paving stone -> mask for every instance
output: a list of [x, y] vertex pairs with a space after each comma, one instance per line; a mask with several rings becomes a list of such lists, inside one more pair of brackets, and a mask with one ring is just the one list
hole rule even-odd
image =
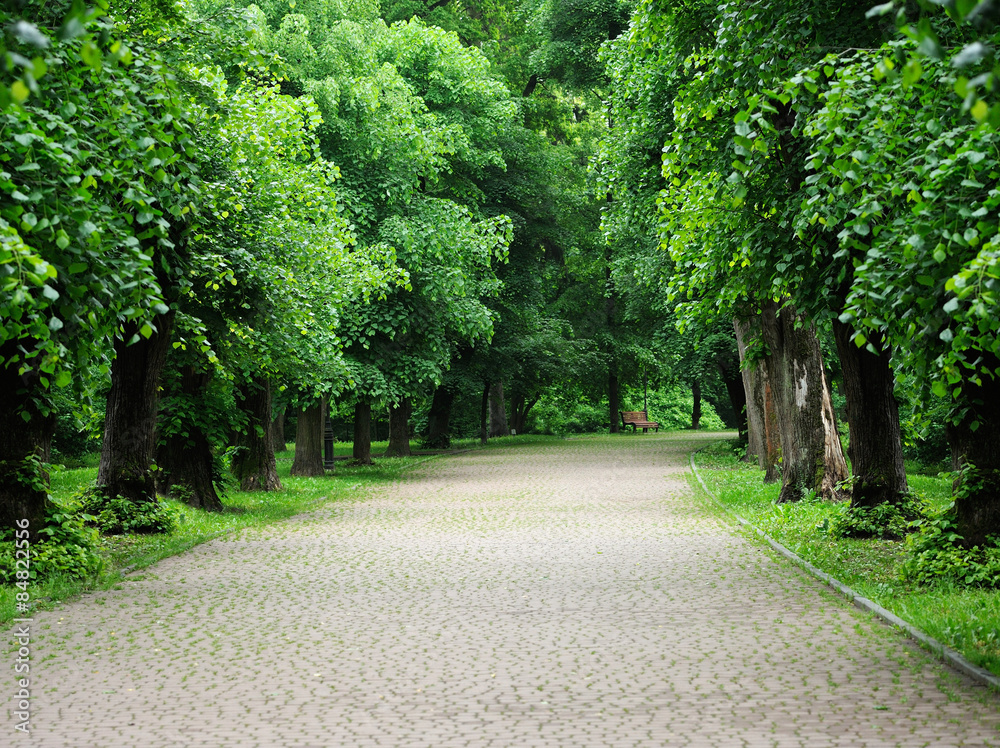
[[[648, 434], [610, 439], [577, 439], [453, 456], [412, 469], [399, 483], [282, 524], [211, 542], [162, 562], [117, 590], [93, 593], [35, 618], [33, 735], [13, 737], [12, 745], [47, 747], [306, 746], [565, 746], [768, 746], [1000, 746], [998, 698], [935, 661], [898, 634], [852, 607], [767, 549], [740, 536], [712, 509], [693, 497], [684, 476], [686, 456], [697, 436]], [[2, 693], [14, 693], [12, 671], [0, 675]]]

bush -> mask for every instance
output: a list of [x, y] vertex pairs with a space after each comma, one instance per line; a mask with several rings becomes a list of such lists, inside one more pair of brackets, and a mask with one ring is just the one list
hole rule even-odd
[[[52, 504], [45, 517], [45, 523], [38, 531], [36, 539], [29, 546], [30, 552], [28, 578], [34, 581], [57, 575], [76, 578], [86, 578], [99, 573], [103, 566], [103, 561], [96, 552], [97, 532], [85, 526], [87, 515]], [[0, 583], [13, 584], [17, 579], [14, 528], [0, 529]]]
[[1000, 588], [1000, 538], [992, 536], [987, 545], [964, 548], [961, 543], [963, 539], [957, 532], [955, 507], [952, 502], [946, 510], [938, 515], [919, 522], [919, 531], [909, 537], [906, 542], [907, 556], [901, 568], [902, 578], [923, 585], [948, 583], [960, 586], [994, 588]]
[[895, 504], [885, 503], [872, 507], [845, 506], [843, 511], [831, 521], [830, 534], [835, 537], [902, 539], [915, 529], [915, 522], [925, 517], [925, 508], [913, 495], [907, 495], [903, 501]]
[[97, 527], [102, 534], [111, 535], [132, 533], [137, 534], [171, 533], [175, 530], [179, 519], [177, 512], [158, 499], [138, 504], [120, 496], [108, 497], [102, 485], [86, 489], [79, 497], [82, 510], [89, 518], [89, 523]]

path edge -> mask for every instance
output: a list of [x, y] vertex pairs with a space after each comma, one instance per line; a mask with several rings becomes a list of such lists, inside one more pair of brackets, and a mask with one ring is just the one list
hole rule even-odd
[[689, 453], [692, 472], [707, 495], [728, 515], [733, 517], [743, 526], [754, 531], [770, 545], [774, 550], [838, 592], [857, 607], [873, 614], [889, 625], [899, 629], [935, 655], [943, 662], [976, 681], [1000, 693], [1000, 677], [966, 659], [962, 654], [938, 641], [920, 629], [873, 601], [862, 596], [836, 578], [819, 569], [777, 541], [762, 530], [728, 507], [710, 490], [698, 471], [695, 461], [695, 455], [706, 447], [702, 447]]

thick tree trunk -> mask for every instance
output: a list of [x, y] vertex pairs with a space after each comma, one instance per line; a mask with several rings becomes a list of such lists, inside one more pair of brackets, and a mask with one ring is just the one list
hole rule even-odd
[[693, 403], [692, 416], [692, 430], [699, 430], [702, 413], [701, 388], [699, 380], [696, 379], [691, 382]]
[[[184, 433], [172, 433], [163, 438], [156, 451], [156, 462], [159, 469], [157, 479], [157, 489], [160, 493], [185, 502], [191, 506], [211, 511], [221, 511], [223, 506], [215, 485], [214, 459], [211, 446], [205, 434], [196, 422], [184, 423]], [[211, 374], [197, 369], [193, 366], [182, 366], [180, 373], [180, 391], [192, 406], [197, 407], [211, 380]]]
[[450, 421], [451, 409], [454, 398], [453, 391], [441, 384], [435, 391], [428, 417], [428, 433], [425, 443], [428, 447], [438, 449], [446, 449], [450, 447]]
[[398, 406], [390, 406], [389, 413], [389, 429], [388, 444], [385, 453], [385, 457], [399, 457], [410, 456], [410, 420], [412, 413], [412, 406], [409, 398], [403, 398]]
[[760, 468], [765, 471], [764, 483], [778, 482], [780, 476], [778, 466], [780, 455], [780, 439], [773, 397], [767, 378], [767, 367], [764, 359], [748, 362], [746, 352], [751, 338], [760, 335], [760, 317], [756, 316], [752, 320], [734, 322], [746, 401], [748, 433], [747, 461], [756, 460]]
[[768, 378], [766, 364], [762, 363], [759, 367], [759, 374], [758, 380], [762, 388], [762, 408], [764, 432], [763, 437], [763, 452], [760, 460], [761, 466], [765, 471], [763, 482], [766, 484], [778, 482], [782, 477], [782, 472], [780, 466], [782, 460], [780, 423], [778, 417], [777, 410], [778, 406], [774, 391]]
[[480, 427], [479, 431], [481, 444], [486, 445], [488, 441], [489, 429], [489, 398], [490, 384], [486, 380], [483, 385], [483, 390], [481, 398], [480, 417]]
[[964, 469], [954, 483], [955, 505], [958, 531], [966, 548], [987, 543], [989, 536], [1000, 537], [1000, 379], [991, 376], [1000, 369], [1000, 361], [987, 353], [981, 369], [981, 384], [976, 384], [966, 379], [963, 384], [962, 405], [967, 406], [965, 414], [958, 424], [948, 425], [948, 436], [954, 463]]
[[46, 459], [55, 426], [55, 417], [50, 410], [45, 416], [38, 408], [38, 402], [47, 399], [40, 387], [39, 372], [33, 368], [19, 375], [19, 364], [4, 365], [16, 352], [16, 344], [9, 342], [0, 347], [0, 446], [0, 528], [28, 529], [30, 540], [36, 539], [43, 524], [48, 505], [48, 476], [42, 464]]
[[846, 409], [849, 432], [848, 454], [853, 472], [851, 506], [870, 508], [884, 503], [896, 504], [902, 501], [908, 492], [902, 448], [902, 441], [897, 401], [894, 396], [894, 377], [890, 362], [890, 350], [881, 342], [873, 341], [877, 354], [854, 344], [851, 326], [834, 319], [833, 329], [841, 365], [846, 399]]
[[847, 477], [847, 468], [836, 427], [836, 422], [825, 377], [820, 346], [813, 327], [803, 323], [789, 306], [779, 309], [776, 302], [767, 302], [762, 315], [762, 332], [771, 354], [766, 359], [767, 376], [775, 401], [781, 439], [782, 457], [782, 486], [778, 502], [798, 501], [809, 489], [826, 499], [839, 498], [839, 492], [836, 485]]
[[619, 383], [617, 374], [613, 370], [609, 372], [608, 381], [609, 408], [610, 422], [610, 433], [620, 433], [621, 427]]
[[272, 442], [276, 452], [282, 452], [287, 451], [287, 444], [285, 440], [285, 427], [286, 407], [281, 407], [277, 412], [272, 422]]
[[489, 433], [490, 437], [496, 437], [509, 436], [510, 434], [506, 412], [503, 385], [502, 381], [499, 380], [491, 383], [489, 395], [489, 416], [490, 426]]
[[291, 469], [291, 476], [317, 477], [325, 475], [323, 456], [323, 442], [326, 408], [325, 401], [320, 400], [300, 411], [297, 416], [294, 460]]
[[247, 430], [237, 440], [238, 451], [232, 462], [232, 471], [240, 483], [241, 491], [270, 491], [281, 490], [282, 486], [278, 477], [271, 434], [272, 412], [270, 383], [263, 375], [257, 375], [250, 382], [241, 384], [238, 388], [242, 401], [240, 406], [248, 416]]
[[157, 445], [156, 432], [160, 380], [170, 343], [174, 314], [170, 312], [155, 318], [155, 331], [148, 339], [141, 336], [134, 343], [128, 344], [139, 330], [135, 323], [125, 323], [122, 337], [114, 341], [115, 357], [111, 367], [111, 388], [108, 395], [103, 441], [97, 483], [110, 498], [119, 496], [135, 503], [156, 501], [155, 479], [150, 469], [154, 459]]
[[210, 511], [222, 511], [223, 505], [215, 487], [214, 460], [210, 444], [202, 431], [197, 426], [190, 428], [186, 437], [179, 434], [170, 435], [158, 446], [156, 460], [159, 471], [157, 486], [160, 493], [182, 501], [190, 506]]
[[371, 405], [366, 401], [360, 401], [355, 407], [355, 411], [352, 454], [354, 459], [358, 464], [367, 465], [372, 464], [371, 451]]

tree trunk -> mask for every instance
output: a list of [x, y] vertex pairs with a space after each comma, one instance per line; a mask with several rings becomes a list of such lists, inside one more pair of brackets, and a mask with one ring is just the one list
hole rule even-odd
[[834, 319], [833, 329], [841, 365], [846, 399], [846, 411], [849, 430], [849, 456], [853, 475], [851, 506], [870, 508], [884, 503], [897, 504], [903, 500], [908, 491], [902, 448], [902, 441], [897, 402], [894, 396], [894, 377], [890, 362], [890, 351], [883, 341], [873, 341], [877, 354], [853, 343], [852, 327]]
[[398, 406], [389, 406], [389, 429], [388, 444], [385, 453], [385, 457], [399, 457], [410, 456], [410, 418], [412, 414], [412, 406], [409, 398], [403, 398]]
[[160, 493], [182, 501], [190, 506], [209, 511], [222, 511], [223, 505], [215, 487], [214, 460], [210, 444], [202, 431], [196, 426], [188, 430], [188, 437], [177, 434], [170, 435], [158, 446], [156, 460], [159, 471], [157, 486]]
[[810, 489], [827, 500], [840, 497], [836, 484], [847, 478], [847, 469], [826, 382], [819, 343], [813, 327], [802, 323], [792, 308], [786, 305], [779, 310], [777, 302], [767, 302], [762, 315], [762, 332], [770, 352], [766, 360], [767, 377], [774, 396], [780, 433], [782, 454], [782, 486], [778, 502], [798, 501]]
[[454, 395], [453, 391], [442, 384], [435, 391], [428, 417], [428, 434], [425, 442], [426, 446], [436, 449], [446, 449], [450, 447], [450, 416]]
[[525, 401], [525, 397], [520, 390], [514, 390], [509, 399], [510, 403], [510, 411], [509, 426], [512, 434], [518, 434], [523, 433], [523, 427], [519, 419], [519, 415], [523, 409]]
[[485, 446], [488, 442], [489, 428], [489, 397], [490, 385], [488, 381], [484, 381], [481, 399], [480, 416], [480, 443]]
[[299, 411], [297, 415], [294, 459], [291, 469], [291, 475], [307, 477], [317, 477], [325, 475], [323, 456], [323, 441], [326, 410], [325, 401], [321, 399], [308, 407]]
[[758, 380], [762, 388], [763, 440], [763, 452], [760, 459], [761, 466], [765, 471], [763, 482], [766, 484], [778, 482], [782, 477], [782, 472], [780, 466], [782, 460], [780, 423], [778, 417], [778, 404], [770, 381], [768, 377], [766, 363], [762, 363], [759, 367], [759, 375]]
[[745, 444], [748, 442], [748, 406], [746, 390], [744, 384], [744, 378], [740, 370], [740, 358], [732, 358], [728, 358], [716, 360], [720, 376], [725, 386], [730, 404], [735, 414], [739, 440]]
[[270, 383], [263, 375], [255, 375], [251, 381], [239, 385], [238, 390], [242, 400], [240, 406], [248, 415], [248, 423], [246, 433], [240, 435], [237, 441], [238, 451], [232, 462], [232, 471], [239, 481], [242, 491], [272, 491], [281, 490], [282, 486], [278, 477], [271, 433], [272, 413]]
[[157, 451], [156, 426], [159, 401], [159, 384], [170, 343], [174, 312], [155, 317], [155, 330], [149, 338], [140, 337], [134, 343], [128, 344], [138, 332], [138, 325], [130, 322], [124, 325], [123, 336], [114, 340], [115, 357], [111, 367], [111, 388], [108, 395], [102, 449], [97, 478], [97, 483], [109, 498], [121, 497], [135, 503], [156, 502], [155, 479], [150, 469]]
[[489, 420], [490, 424], [489, 437], [496, 437], [509, 436], [510, 432], [507, 419], [503, 385], [502, 381], [498, 380], [491, 383], [489, 395]]
[[539, 396], [537, 395], [529, 399], [521, 395], [512, 407], [512, 418], [513, 422], [511, 428], [519, 434], [527, 433], [527, 416], [533, 406], [537, 403]]
[[355, 413], [353, 439], [352, 454], [355, 461], [362, 465], [372, 465], [371, 450], [371, 405], [366, 401], [359, 401], [355, 407]]
[[621, 428], [620, 402], [619, 389], [619, 381], [616, 373], [612, 370], [609, 374], [608, 379], [609, 408], [610, 422], [610, 433], [619, 433]]
[[773, 397], [768, 382], [765, 358], [748, 363], [746, 353], [750, 339], [760, 335], [760, 316], [746, 321], [734, 320], [746, 402], [748, 434], [747, 460], [756, 459], [760, 468], [765, 471], [764, 483], [778, 482], [780, 475], [777, 467], [780, 456], [780, 442]]
[[[182, 501], [193, 507], [213, 511], [221, 511], [223, 506], [215, 486], [216, 474], [211, 444], [199, 424], [185, 417], [188, 422], [183, 424], [184, 433], [169, 433], [157, 447], [156, 458], [158, 470], [157, 489], [160, 493]], [[211, 374], [186, 364], [180, 370], [180, 393], [186, 396], [188, 407], [198, 407], [211, 380]]]
[[696, 379], [691, 382], [692, 390], [693, 405], [692, 416], [692, 430], [699, 430], [702, 413], [701, 392], [700, 381]]
[[[50, 408], [45, 416], [38, 408], [39, 402], [48, 399], [40, 386], [38, 369], [30, 369], [19, 375], [20, 364], [2, 365], [17, 353], [15, 342], [7, 342], [0, 349], [0, 417], [0, 528], [27, 529], [31, 540], [37, 539], [48, 508], [48, 476], [42, 464], [46, 458], [57, 421]], [[16, 523], [25, 521], [29, 524], [24, 528]], [[22, 414], [28, 414], [29, 420], [25, 420]]]
[[1000, 379], [990, 375], [1000, 370], [1000, 360], [987, 353], [979, 369], [982, 383], [977, 385], [965, 378], [960, 404], [968, 408], [958, 424], [950, 424], [947, 431], [953, 460], [962, 470], [954, 483], [955, 506], [958, 529], [965, 547], [987, 544], [989, 536], [1000, 537]]
[[271, 428], [272, 432], [272, 442], [276, 452], [282, 452], [287, 451], [287, 444], [285, 440], [285, 425], [286, 407], [283, 406], [278, 410], [273, 419]]

